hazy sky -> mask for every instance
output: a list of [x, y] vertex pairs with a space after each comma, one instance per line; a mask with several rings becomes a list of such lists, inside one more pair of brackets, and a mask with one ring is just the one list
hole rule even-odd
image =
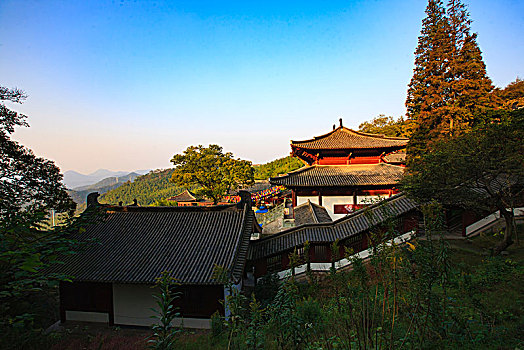
[[[353, 127], [380, 114], [399, 116], [405, 113], [404, 103], [426, 1], [222, 1], [126, 1], [78, 0], [45, 1], [1, 0], [0, 7], [0, 85], [22, 88], [30, 96], [25, 104], [14, 108], [29, 115], [30, 128], [18, 129], [14, 137], [39, 155], [54, 160], [63, 171], [71, 169], [86, 173], [101, 168], [120, 170], [170, 167], [169, 159], [190, 145], [217, 143], [238, 156], [259, 163], [290, 154], [289, 140], [309, 138], [329, 131], [341, 116], [346, 126]], [[524, 74], [524, 0], [469, 0], [469, 10], [489, 74], [496, 86], [504, 86]]]

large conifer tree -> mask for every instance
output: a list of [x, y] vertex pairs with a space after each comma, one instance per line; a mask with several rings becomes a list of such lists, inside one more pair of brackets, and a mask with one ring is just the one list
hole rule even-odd
[[440, 0], [429, 0], [426, 10], [426, 18], [423, 20], [421, 34], [415, 54], [415, 65], [413, 77], [409, 85], [406, 103], [408, 118], [413, 126], [413, 135], [408, 145], [409, 163], [430, 147], [432, 142], [469, 130], [475, 121], [475, 117], [483, 108], [492, 107], [490, 93], [493, 88], [491, 80], [487, 77], [486, 68], [476, 41], [476, 34], [470, 32], [471, 20], [464, 4], [459, 0], [450, 0], [447, 5], [447, 12]]
[[450, 63], [452, 51], [451, 42], [449, 35], [450, 31], [448, 21], [445, 15], [445, 10], [441, 0], [429, 0], [426, 10], [426, 16], [423, 20], [421, 33], [415, 53], [415, 64], [414, 73], [409, 85], [406, 103], [408, 119], [412, 121], [414, 129], [408, 148], [411, 159], [416, 159], [426, 149], [428, 140], [437, 136], [439, 132], [438, 128], [441, 124], [442, 120], [447, 114], [446, 108], [449, 100], [449, 85]]
[[449, 134], [458, 134], [469, 129], [475, 123], [474, 116], [485, 108], [494, 107], [489, 94], [493, 89], [493, 84], [487, 74], [485, 65], [483, 61], [481, 52], [476, 41], [477, 34], [469, 32], [471, 21], [465, 5], [459, 0], [450, 0], [448, 4], [448, 12], [451, 44], [452, 50], [451, 60], [450, 89], [451, 98], [449, 104], [448, 122], [443, 125], [444, 130], [449, 126]]

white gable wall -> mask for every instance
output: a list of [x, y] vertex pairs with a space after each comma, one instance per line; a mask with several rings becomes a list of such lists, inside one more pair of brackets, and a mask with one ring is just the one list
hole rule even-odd
[[[156, 315], [150, 308], [158, 309], [152, 294], [157, 294], [158, 290], [156, 287], [152, 288], [151, 285], [135, 284], [113, 284], [114, 324], [142, 326], [149, 326], [157, 320], [150, 317]], [[178, 326], [182, 325], [187, 328], [211, 329], [210, 319], [184, 318], [179, 318], [174, 320], [174, 325]]]

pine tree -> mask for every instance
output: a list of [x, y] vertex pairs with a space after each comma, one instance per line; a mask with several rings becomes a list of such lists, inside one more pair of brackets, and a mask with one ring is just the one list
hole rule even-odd
[[442, 121], [447, 114], [447, 105], [449, 101], [450, 61], [452, 52], [451, 41], [449, 37], [450, 30], [448, 21], [445, 15], [445, 10], [441, 0], [429, 0], [426, 10], [426, 16], [422, 23], [422, 28], [415, 54], [415, 64], [414, 73], [409, 86], [406, 103], [408, 119], [412, 120], [414, 127], [412, 137], [408, 145], [408, 150], [411, 159], [417, 159], [427, 147], [428, 140], [438, 137]]
[[432, 142], [469, 131], [476, 121], [482, 110], [496, 106], [492, 92], [493, 84], [487, 75], [481, 52], [476, 41], [477, 34], [469, 32], [471, 21], [465, 5], [459, 0], [450, 0], [447, 5], [447, 12], [440, 0], [429, 0], [417, 48], [415, 52], [415, 65], [414, 74], [410, 83], [406, 103], [408, 120], [412, 122], [413, 132], [408, 148], [408, 164], [419, 158], [421, 154], [431, 148]]
[[450, 90], [451, 96], [448, 119], [449, 134], [457, 134], [470, 129], [475, 122], [474, 116], [478, 114], [484, 108], [495, 107], [490, 94], [493, 89], [493, 85], [487, 74], [485, 65], [483, 61], [481, 52], [476, 41], [477, 34], [469, 32], [471, 21], [465, 5], [459, 0], [450, 0], [448, 4], [449, 27], [452, 51], [451, 60], [451, 73]]

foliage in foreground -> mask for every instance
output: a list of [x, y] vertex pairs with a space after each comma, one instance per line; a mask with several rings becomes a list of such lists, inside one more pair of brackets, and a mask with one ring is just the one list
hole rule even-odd
[[[77, 247], [75, 242], [68, 237], [68, 233], [75, 228], [71, 219], [75, 206], [61, 181], [60, 169], [51, 161], [37, 157], [30, 150], [10, 138], [16, 127], [27, 126], [26, 117], [6, 107], [4, 101], [21, 104], [27, 96], [20, 90], [0, 87], [0, 334], [0, 348], [24, 348], [31, 340], [47, 342], [40, 336], [43, 328], [49, 326], [47, 317], [36, 317], [37, 313], [45, 308], [42, 304], [53, 300], [53, 287], [61, 280], [65, 280], [69, 277], [50, 272], [47, 268], [60, 262], [60, 255], [73, 253]], [[57, 225], [53, 227], [49, 221], [50, 211], [61, 213], [58, 218]]]
[[[327, 278], [320, 280], [311, 275], [308, 283], [299, 283], [292, 277], [280, 284], [268, 277], [262, 289], [258, 288], [251, 299], [239, 293], [232, 293], [227, 299], [233, 313], [226, 319], [214, 319], [213, 336], [217, 343], [226, 336], [229, 349], [403, 349], [463, 348], [467, 349], [490, 348], [513, 348], [522, 346], [524, 340], [520, 331], [524, 321], [519, 307], [522, 303], [522, 290], [505, 294], [514, 298], [511, 303], [494, 303], [493, 296], [498, 295], [504, 287], [515, 287], [512, 281], [522, 279], [524, 272], [522, 265], [512, 260], [498, 257], [486, 258], [475, 267], [459, 265], [454, 259], [448, 243], [439, 234], [442, 219], [438, 205], [432, 204], [425, 207], [426, 235], [404, 246], [383, 244], [394, 234], [393, 225], [379, 229], [373, 234], [376, 243], [371, 249], [376, 253], [367, 261], [352, 257], [352, 270], [342, 272], [333, 270]], [[271, 285], [275, 293], [267, 299]]]
[[163, 271], [160, 277], [157, 278], [155, 286], [158, 288], [158, 294], [153, 295], [157, 308], [153, 310], [156, 314], [152, 317], [156, 322], [151, 326], [153, 333], [149, 342], [151, 349], [160, 350], [165, 350], [174, 349], [176, 342], [176, 335], [180, 332], [178, 328], [173, 327], [172, 322], [181, 315], [176, 309], [174, 303], [176, 299], [180, 297], [180, 292], [176, 291], [177, 284], [175, 280], [168, 271]]
[[516, 227], [513, 209], [522, 204], [524, 187], [524, 108], [513, 112], [499, 111], [491, 113], [491, 122], [475, 127], [470, 133], [435, 143], [434, 150], [423, 155], [420, 159], [414, 160], [402, 182], [402, 189], [422, 203], [434, 199], [448, 206], [456, 206], [471, 210], [478, 210], [490, 213], [498, 209], [506, 221], [505, 237], [495, 249], [496, 254], [513, 244], [513, 233]]

